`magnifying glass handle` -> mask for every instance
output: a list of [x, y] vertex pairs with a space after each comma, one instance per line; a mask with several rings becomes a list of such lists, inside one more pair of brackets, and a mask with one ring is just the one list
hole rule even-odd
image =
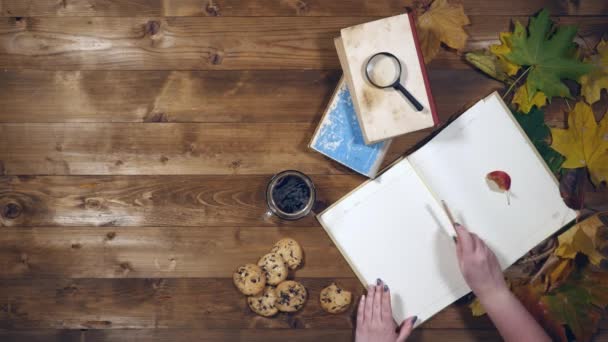
[[422, 111], [424, 108], [414, 97], [402, 84], [398, 83], [395, 85], [395, 89], [399, 90], [408, 100], [415, 108], [418, 111]]

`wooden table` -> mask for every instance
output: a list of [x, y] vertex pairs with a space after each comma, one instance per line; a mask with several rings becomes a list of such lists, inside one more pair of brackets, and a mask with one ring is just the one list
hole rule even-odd
[[[297, 169], [312, 176], [322, 202], [331, 204], [364, 180], [306, 147], [341, 73], [332, 41], [341, 28], [402, 12], [409, 1], [395, 0], [163, 0], [0, 0], [0, 219], [0, 340], [5, 341], [350, 341], [352, 333], [352, 313], [334, 316], [323, 313], [316, 301], [321, 288], [335, 279], [360, 295], [362, 287], [313, 217], [291, 223], [265, 219], [264, 186], [271, 175], [284, 169]], [[300, 241], [306, 253], [306, 266], [296, 274], [309, 290], [311, 300], [301, 313], [266, 319], [254, 315], [232, 285], [231, 274], [236, 265], [257, 260], [279, 237], [290, 236]], [[497, 42], [498, 32], [508, 29], [511, 16], [522, 20], [545, 5], [560, 23], [577, 23], [584, 38], [592, 45], [608, 27], [608, 4], [604, 1], [513, 0], [509, 1], [465, 0], [465, 9], [471, 20], [469, 50]], [[502, 85], [473, 70], [456, 53], [444, 51], [429, 65], [430, 79], [442, 120]], [[415, 332], [415, 341], [498, 341], [498, 335], [487, 319], [472, 319], [466, 306], [454, 304]], [[430, 132], [424, 131], [398, 138], [386, 160], [392, 160]], [[549, 121], [563, 125], [563, 115], [556, 109]], [[608, 340], [606, 333], [597, 340]]]

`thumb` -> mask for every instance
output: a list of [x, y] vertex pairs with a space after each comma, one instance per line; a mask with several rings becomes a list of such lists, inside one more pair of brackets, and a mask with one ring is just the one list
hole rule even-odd
[[405, 342], [406, 340], [410, 335], [413, 329], [415, 323], [417, 319], [417, 315], [412, 317], [404, 321], [401, 325], [398, 336], [396, 342]]

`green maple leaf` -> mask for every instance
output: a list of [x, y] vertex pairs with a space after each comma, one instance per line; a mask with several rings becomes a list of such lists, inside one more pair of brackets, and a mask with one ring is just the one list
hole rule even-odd
[[594, 66], [579, 61], [575, 55], [576, 46], [572, 41], [577, 31], [576, 26], [561, 26], [554, 30], [547, 10], [543, 10], [535, 17], [530, 18], [527, 30], [521, 23], [517, 22], [511, 39], [512, 43], [512, 51], [504, 57], [513, 63], [524, 66], [529, 66], [526, 84], [529, 98], [533, 97], [537, 91], [541, 91], [549, 98], [556, 96], [571, 98], [570, 91], [561, 79], [578, 80], [580, 76], [589, 72]]
[[535, 106], [534, 106], [528, 114], [525, 114], [511, 110], [514, 116], [520, 125], [548, 166], [552, 172], [557, 173], [560, 169], [565, 160], [564, 156], [563, 156], [552, 148], [549, 144], [550, 130], [544, 121], [544, 112]]

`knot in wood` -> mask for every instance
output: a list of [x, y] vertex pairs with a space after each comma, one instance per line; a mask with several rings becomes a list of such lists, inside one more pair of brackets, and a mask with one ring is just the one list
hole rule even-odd
[[146, 23], [145, 28], [146, 33], [152, 36], [153, 36], [159, 33], [161, 27], [161, 23], [159, 21], [155, 20], [151, 20]]
[[218, 51], [215, 53], [211, 53], [209, 57], [209, 62], [213, 65], [218, 65], [222, 64], [224, 56], [224, 54], [222, 51]]
[[304, 15], [308, 13], [309, 11], [309, 7], [307, 3], [301, 0], [298, 0], [296, 7], [297, 9], [296, 8], [297, 15]]
[[12, 202], [8, 202], [10, 203], [5, 204], [3, 208], [2, 209], [2, 217], [3, 217], [7, 219], [15, 219], [19, 217], [22, 213], [22, 208], [19, 204]]
[[85, 201], [85, 208], [90, 209], [100, 209], [101, 207], [101, 201], [95, 198], [87, 198]]
[[212, 16], [217, 17], [215, 16], [220, 16], [220, 9], [218, 5], [214, 4], [214, 2], [213, 1], [209, 1], [205, 7], [205, 12], [208, 16]]

